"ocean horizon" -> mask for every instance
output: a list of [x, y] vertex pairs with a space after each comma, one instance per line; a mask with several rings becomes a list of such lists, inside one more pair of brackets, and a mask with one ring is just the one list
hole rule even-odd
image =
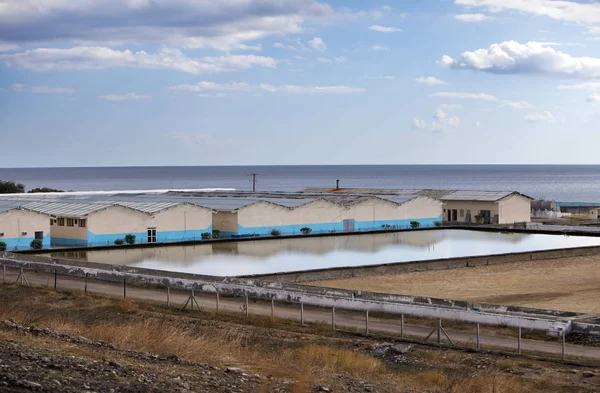
[[260, 165], [242, 166], [238, 165], [218, 166], [116, 166], [88, 167], [0, 168], [0, 180], [10, 180], [25, 184], [27, 189], [38, 187], [47, 187], [70, 191], [104, 191], [172, 189], [234, 189], [240, 191], [252, 191], [252, 173], [257, 175], [256, 191], [297, 191], [310, 187], [334, 187], [337, 179], [342, 187], [369, 188], [487, 190], [505, 190], [518, 191], [538, 199], [549, 199], [561, 202], [600, 202], [600, 165], [583, 165], [475, 164], [471, 165], [461, 164], [417, 165]]

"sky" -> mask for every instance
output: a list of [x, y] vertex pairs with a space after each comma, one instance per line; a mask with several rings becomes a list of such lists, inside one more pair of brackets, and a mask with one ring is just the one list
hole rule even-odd
[[0, 167], [200, 165], [419, 164], [600, 164], [600, 28], [600, 2], [579, 0], [399, 0], [393, 1], [251, 0], [0, 0]]

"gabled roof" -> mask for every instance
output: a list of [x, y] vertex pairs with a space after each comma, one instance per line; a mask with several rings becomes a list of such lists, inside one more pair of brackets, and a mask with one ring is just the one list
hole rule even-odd
[[448, 201], [490, 201], [495, 202], [503, 199], [509, 196], [514, 195], [519, 195], [529, 199], [534, 199], [532, 198], [514, 191], [455, 191], [441, 197], [441, 200]]

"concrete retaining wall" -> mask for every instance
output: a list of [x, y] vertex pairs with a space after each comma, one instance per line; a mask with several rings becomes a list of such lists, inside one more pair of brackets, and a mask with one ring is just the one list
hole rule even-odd
[[[401, 314], [466, 322], [506, 326], [545, 331], [551, 335], [558, 335], [561, 331], [570, 332], [572, 321], [552, 315], [513, 315], [507, 310], [500, 313], [492, 313], [473, 309], [471, 303], [458, 301], [386, 294], [368, 293], [361, 297], [352, 291], [267, 281], [245, 278], [229, 278], [172, 273], [148, 269], [132, 268], [66, 260], [60, 260], [31, 256], [14, 255], [8, 254], [16, 259], [0, 258], [0, 263], [17, 268], [21, 267], [49, 274], [56, 272], [60, 275], [83, 277], [87, 274], [95, 279], [114, 282], [121, 282], [125, 280], [133, 285], [159, 285], [167, 287], [236, 296], [246, 296], [257, 299], [284, 301], [322, 307], [332, 307], [357, 311], [376, 311], [394, 314]], [[65, 264], [58, 262], [70, 262]]]
[[509, 263], [583, 256], [596, 255], [600, 254], [600, 246], [583, 247], [514, 253], [466, 257], [437, 259], [425, 261], [419, 261], [392, 263], [351, 267], [340, 267], [259, 275], [250, 275], [242, 277], [281, 282], [307, 282], [370, 276], [395, 274], [433, 270], [440, 270]]

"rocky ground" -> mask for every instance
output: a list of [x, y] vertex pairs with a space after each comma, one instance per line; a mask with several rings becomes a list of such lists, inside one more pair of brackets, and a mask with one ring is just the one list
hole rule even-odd
[[[0, 285], [0, 391], [15, 392], [224, 392], [407, 392], [455, 393], [514, 392], [600, 392], [599, 369], [530, 359], [434, 348], [392, 340], [386, 341], [352, 334], [319, 330], [318, 326], [298, 329], [286, 324], [256, 320], [243, 324], [233, 317], [175, 312], [151, 306], [71, 293]], [[133, 323], [136, 328], [128, 330]]]

